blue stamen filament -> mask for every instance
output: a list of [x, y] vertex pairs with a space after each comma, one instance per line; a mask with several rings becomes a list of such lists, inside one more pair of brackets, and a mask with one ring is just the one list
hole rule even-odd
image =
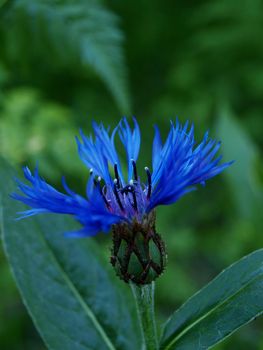
[[114, 164], [114, 170], [116, 182], [117, 188], [120, 188], [121, 187], [119, 175], [118, 170], [117, 164]]
[[133, 186], [129, 186], [131, 187], [131, 191], [133, 198], [133, 206], [136, 212], [138, 211], [137, 201], [136, 197], [135, 186], [131, 185]]
[[130, 184], [126, 186], [120, 190], [121, 194], [124, 194], [128, 196], [129, 193], [131, 193], [133, 197], [133, 203], [132, 205], [135, 211], [138, 211], [137, 200], [136, 196], [134, 183], [133, 180], [130, 180]]
[[101, 195], [108, 209], [110, 208], [110, 205], [103, 192], [103, 190], [100, 183], [101, 181], [101, 177], [98, 177], [98, 179], [94, 179], [93, 182], [94, 182], [94, 186], [98, 188]]
[[131, 160], [133, 168], [134, 178], [135, 181], [138, 181], [137, 169], [135, 161], [132, 159]]
[[[140, 185], [137, 170], [136, 163], [132, 158], [131, 160], [133, 171], [133, 175], [134, 179], [131, 179], [128, 184], [123, 187], [120, 178], [117, 164], [114, 164], [114, 173], [115, 177], [113, 183], [113, 191], [115, 199], [121, 211], [127, 215], [129, 215], [129, 207], [127, 201], [128, 201], [134, 210], [134, 211], [138, 213], [138, 200], [141, 201], [140, 197], [136, 198], [143, 192], [146, 197], [148, 201], [150, 199], [152, 187], [151, 176], [149, 169], [146, 166], [145, 169], [147, 176], [148, 185], [146, 186], [146, 190], [142, 191], [140, 186], [136, 191], [136, 187]], [[109, 210], [113, 210], [114, 207], [110, 204], [111, 199], [107, 200], [106, 194], [101, 185], [101, 178], [100, 176], [93, 180], [94, 186], [98, 188], [101, 195], [106, 206]], [[90, 175], [94, 174], [92, 168], [90, 171]]]
[[116, 178], [114, 181], [114, 193], [118, 204], [122, 212], [123, 211], [124, 213], [124, 208], [121, 201], [119, 196], [118, 185], [118, 181]]
[[145, 167], [145, 169], [147, 176], [148, 184], [147, 197], [148, 201], [150, 199], [152, 187], [151, 176], [151, 174], [148, 167]]

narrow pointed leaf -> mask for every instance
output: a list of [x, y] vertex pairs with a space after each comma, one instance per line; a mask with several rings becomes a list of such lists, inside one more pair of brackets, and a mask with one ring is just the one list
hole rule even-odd
[[2, 183], [4, 183], [1, 194], [2, 232], [5, 250], [18, 286], [24, 302], [37, 328], [49, 349], [56, 350], [113, 349], [130, 349], [139, 348], [140, 341], [138, 337], [137, 322], [133, 316], [134, 305], [131, 300], [128, 288], [122, 288], [115, 276], [106, 270], [104, 261], [100, 256], [97, 245], [93, 239], [70, 239], [63, 236], [64, 232], [74, 227], [75, 223], [61, 216], [48, 214], [38, 218], [34, 217], [19, 221], [13, 221], [17, 211], [25, 208], [10, 198], [8, 194], [14, 190], [13, 179], [13, 173], [5, 162], [1, 162], [0, 170]]
[[187, 350], [208, 349], [221, 341], [242, 326], [263, 313], [263, 248], [243, 258], [225, 270], [206, 286], [192, 297], [175, 312], [165, 325], [161, 342], [161, 349], [170, 350]]

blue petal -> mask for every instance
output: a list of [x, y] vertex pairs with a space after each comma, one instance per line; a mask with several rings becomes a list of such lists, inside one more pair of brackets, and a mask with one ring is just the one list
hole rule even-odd
[[162, 147], [162, 143], [159, 129], [156, 125], [155, 128], [155, 134], [153, 142], [152, 151], [152, 165], [153, 171], [156, 169], [158, 164], [159, 164], [160, 160]]
[[133, 118], [134, 126], [134, 130], [132, 131], [128, 123], [126, 118], [123, 118], [119, 124], [119, 128], [118, 130], [119, 136], [125, 148], [127, 157], [128, 167], [128, 179], [129, 181], [132, 177], [133, 168], [132, 165], [132, 160], [136, 161], [138, 157], [140, 148], [140, 130], [137, 122], [135, 118]]
[[178, 200], [181, 196], [194, 189], [197, 184], [204, 185], [207, 180], [215, 176], [231, 165], [233, 162], [219, 164], [222, 157], [216, 155], [220, 148], [221, 143], [208, 139], [208, 131], [204, 136], [203, 140], [199, 145], [195, 145], [194, 136], [194, 129], [193, 124], [188, 132], [188, 121], [182, 126], [177, 120], [175, 128], [171, 122], [171, 128], [163, 148], [159, 144], [158, 148], [160, 153], [159, 158], [157, 157], [154, 162], [154, 167], [152, 176], [153, 188], [152, 194], [149, 205], [147, 209], [148, 212], [158, 205], [165, 204], [170, 204]]
[[68, 187], [64, 179], [62, 181], [67, 194], [61, 193], [39, 176], [37, 168], [33, 176], [27, 166], [24, 170], [24, 176], [29, 181], [29, 185], [23, 183], [19, 180], [16, 180], [18, 187], [22, 194], [13, 193], [11, 197], [24, 203], [32, 208], [19, 214], [21, 218], [34, 215], [45, 212], [51, 212], [71, 215], [83, 225], [83, 232], [85, 231], [86, 236], [93, 235], [101, 231], [108, 232], [113, 224], [117, 223], [123, 220], [122, 216], [114, 215], [108, 211], [98, 190], [95, 186], [89, 199], [87, 199], [77, 194]]
[[108, 167], [108, 163], [103, 147], [101, 143], [98, 139], [93, 140], [92, 136], [86, 137], [80, 129], [81, 141], [76, 136], [76, 143], [77, 141], [79, 155], [81, 159], [88, 168], [93, 169], [94, 174], [101, 176], [109, 184], [111, 180], [110, 175]]
[[160, 147], [159, 150], [160, 154], [156, 157], [155, 162], [153, 169], [152, 178], [152, 183], [154, 187], [157, 183], [162, 173], [166, 160], [167, 156], [168, 156], [170, 151], [171, 151], [172, 142], [174, 135], [174, 129], [172, 124], [171, 123], [171, 128], [165, 143], [164, 143], [163, 147]]
[[93, 127], [95, 134], [97, 142], [100, 144], [100, 147], [105, 157], [113, 167], [116, 163], [118, 167], [119, 176], [123, 182], [123, 177], [121, 169], [121, 167], [118, 155], [115, 146], [115, 135], [118, 129], [118, 126], [114, 129], [111, 136], [110, 137], [109, 132], [108, 130], [107, 132], [102, 123], [99, 126], [97, 123], [93, 122]]

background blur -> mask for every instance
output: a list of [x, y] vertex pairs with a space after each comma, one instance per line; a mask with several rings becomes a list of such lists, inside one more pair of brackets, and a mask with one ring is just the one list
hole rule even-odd
[[[38, 159], [41, 174], [53, 184], [60, 187], [61, 174], [65, 174], [70, 185], [75, 189], [83, 192], [88, 172], [78, 158], [74, 138], [80, 126], [88, 134], [91, 129], [91, 119], [115, 126], [123, 115], [136, 115], [142, 130], [142, 150], [139, 163], [140, 169], [150, 164], [151, 143], [154, 123], [158, 123], [164, 137], [169, 129], [169, 120], [178, 116], [182, 122], [189, 119], [195, 123], [196, 134], [199, 141], [206, 130], [210, 128], [211, 136], [223, 140], [223, 154], [226, 161], [236, 159], [235, 164], [222, 175], [208, 182], [206, 187], [183, 198], [175, 205], [158, 209], [158, 228], [167, 243], [169, 262], [166, 272], [157, 282], [157, 310], [159, 321], [164, 320], [171, 312], [224, 268], [247, 253], [262, 247], [263, 189], [263, 169], [262, 160], [263, 136], [263, 0], [237, 0], [139, 1], [135, 2], [86, 0], [69, 1], [65, 0], [0, 0], [0, 152], [19, 170], [24, 163], [34, 167]], [[0, 246], [0, 350], [26, 350], [45, 349], [21, 301]], [[263, 349], [263, 319], [243, 328], [214, 349]], [[98, 237], [107, 255], [110, 243], [110, 237]]]

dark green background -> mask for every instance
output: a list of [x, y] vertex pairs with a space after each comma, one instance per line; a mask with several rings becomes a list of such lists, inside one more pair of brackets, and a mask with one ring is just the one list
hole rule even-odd
[[[0, 147], [2, 155], [20, 171], [22, 164], [34, 167], [38, 159], [41, 173], [53, 184], [61, 188], [60, 180], [63, 173], [72, 187], [83, 193], [88, 173], [78, 158], [74, 138], [80, 126], [87, 133], [91, 131], [92, 119], [114, 127], [123, 115], [136, 116], [141, 126], [142, 136], [142, 150], [138, 164], [140, 172], [150, 162], [153, 125], [158, 124], [164, 138], [169, 128], [169, 120], [178, 117], [182, 121], [189, 119], [195, 123], [196, 138], [200, 141], [204, 132], [209, 129], [212, 136], [222, 139], [224, 160], [237, 160], [224, 174], [208, 182], [206, 187], [190, 194], [174, 205], [158, 208], [158, 230], [166, 241], [169, 260], [166, 272], [157, 282], [157, 312], [160, 323], [185, 300], [228, 265], [253, 250], [262, 247], [263, 187], [262, 149], [263, 145], [263, 2], [255, 0], [171, 1], [76, 1], [70, 8], [70, 1], [44, 1], [45, 7], [38, 6], [39, 1], [2, 1], [0, 6]], [[16, 290], [8, 265], [1, 250], [0, 255], [0, 350], [28, 350], [45, 348], [38, 336]], [[258, 320], [239, 331], [232, 337], [216, 347], [216, 349], [263, 349], [263, 321]], [[96, 60], [84, 62], [80, 57], [83, 46], [89, 48], [89, 40], [97, 29], [107, 36], [101, 46], [110, 44], [111, 36], [122, 34], [124, 39], [116, 50], [105, 50], [105, 57], [116, 59], [114, 69], [108, 73], [106, 60], [100, 60], [104, 53], [99, 54]], [[94, 22], [92, 32], [80, 26], [92, 22], [92, 17], [84, 15], [99, 3], [103, 10], [117, 16], [116, 25], [102, 17]], [[97, 236], [98, 241], [105, 253], [109, 255], [110, 237]], [[78, 5], [85, 9], [77, 16]], [[124, 60], [117, 56], [122, 49]], [[69, 12], [63, 17], [63, 8]]]

